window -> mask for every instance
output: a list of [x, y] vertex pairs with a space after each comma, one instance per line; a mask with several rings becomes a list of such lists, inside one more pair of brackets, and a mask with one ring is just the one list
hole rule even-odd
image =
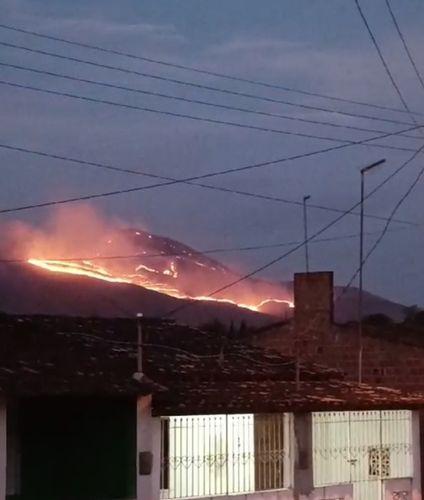
[[259, 490], [280, 489], [284, 487], [284, 457], [285, 453], [284, 442], [284, 415], [279, 414], [273, 415], [255, 415], [254, 420], [255, 469], [255, 491]]
[[161, 486], [162, 497], [167, 499], [200, 496], [209, 496], [238, 493], [243, 493], [288, 487], [290, 483], [290, 418], [288, 414], [257, 415], [249, 414], [233, 415], [185, 416], [162, 419], [162, 453]]
[[390, 477], [390, 447], [370, 447], [368, 451], [369, 463], [369, 476], [374, 477], [385, 478]]

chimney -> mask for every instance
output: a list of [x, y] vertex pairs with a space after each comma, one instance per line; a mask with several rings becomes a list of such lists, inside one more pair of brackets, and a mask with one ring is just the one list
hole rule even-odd
[[305, 341], [309, 338], [322, 339], [328, 338], [332, 330], [333, 316], [333, 272], [313, 272], [309, 273], [296, 273], [294, 276], [294, 301], [295, 305], [294, 324], [299, 340]]

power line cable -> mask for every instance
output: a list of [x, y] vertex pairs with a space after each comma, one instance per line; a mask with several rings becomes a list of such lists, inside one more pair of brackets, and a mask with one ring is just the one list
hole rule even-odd
[[[367, 253], [362, 261], [361, 266], [356, 269], [352, 276], [334, 300], [334, 304], [340, 301], [351, 287], [359, 273], [361, 268], [368, 260], [378, 247], [386, 234], [390, 231], [389, 227], [391, 222], [393, 222], [394, 216], [400, 207], [410, 194], [421, 179], [424, 174], [424, 167], [422, 167], [414, 180], [392, 210], [382, 231], [378, 231], [379, 235], [378, 239], [375, 242]], [[315, 319], [306, 330], [302, 332], [303, 336], [314, 329], [317, 323], [318, 318], [316, 316]], [[424, 150], [424, 144], [421, 148], [420, 152]]]
[[[26, 154], [38, 156], [45, 158], [54, 159], [99, 169], [127, 174], [138, 175], [152, 178], [178, 182], [182, 180], [172, 177], [159, 175], [143, 171], [123, 168], [108, 164], [84, 160], [66, 156], [49, 153], [37, 150], [4, 144], [0, 143], [0, 148]], [[297, 200], [291, 200], [279, 197], [229, 188], [196, 182], [185, 181], [184, 184], [195, 186], [211, 190], [244, 196], [257, 199], [293, 205], [298, 206], [302, 206], [302, 202]], [[342, 209], [312, 203], [308, 205], [311, 208], [327, 211], [340, 213], [344, 211]], [[378, 215], [370, 214], [366, 214], [365, 217], [381, 220], [386, 220], [386, 218]], [[417, 225], [413, 222], [404, 220], [396, 219], [395, 222], [412, 225]], [[353, 212], [352, 215], [359, 215], [359, 213]]]
[[[111, 345], [122, 346], [137, 348], [139, 344], [136, 342], [127, 341], [123, 341], [108, 339], [96, 335], [83, 332], [62, 332], [65, 334], [74, 336], [78, 336], [98, 342]], [[167, 350], [175, 352], [198, 359], [218, 358], [220, 354], [204, 355], [200, 355], [184, 349], [169, 345], [165, 344], [147, 343], [143, 342], [142, 347], [147, 347]]]
[[410, 62], [419, 81], [424, 90], [424, 81], [410, 50], [407, 42], [400, 27], [393, 10], [391, 4], [389, 0], [385, 0], [386, 5], [390, 14], [392, 20], [400, 39], [401, 39], [403, 45], [406, 53]]
[[[1, 29], [27, 34], [40, 38], [56, 41], [83, 48], [90, 49], [109, 54], [127, 57], [128, 58], [170, 67], [181, 70], [184, 70], [239, 82], [290, 92], [313, 97], [317, 97], [335, 101], [364, 106], [382, 110], [405, 113], [404, 109], [395, 108], [387, 106], [329, 95], [266, 82], [245, 78], [239, 76], [226, 74], [186, 65], [179, 64], [134, 54], [100, 46], [76, 41], [21, 28], [15, 26], [0, 24]], [[417, 115], [422, 113], [413, 113]]]
[[[148, 343], [143, 342], [142, 347], [144, 348], [148, 347], [156, 349], [160, 349], [172, 351], [198, 360], [209, 359], [219, 359], [221, 355], [220, 353], [207, 355], [198, 354], [181, 348], [166, 344]], [[112, 340], [88, 333], [82, 332], [63, 332], [67, 334], [79, 336], [88, 339], [105, 344], [137, 348], [138, 342]], [[226, 354], [248, 360], [257, 365], [267, 367], [272, 367], [276, 368], [286, 366], [293, 366], [294, 361], [288, 361], [275, 363], [260, 361], [237, 351], [233, 350], [231, 351], [227, 351]], [[234, 348], [241, 347], [239, 343], [233, 341], [231, 344]]]
[[[237, 279], [232, 281], [208, 294], [207, 297], [210, 298], [252, 277], [262, 271], [276, 264], [295, 252], [336, 224], [360, 205], [361, 201], [355, 203], [352, 207], [325, 225], [298, 245], [297, 245], [286, 252], [269, 261]], [[380, 189], [417, 157], [424, 147], [424, 145], [405, 161], [394, 171], [368, 193], [364, 199], [367, 199]], [[168, 312], [164, 317], [171, 316], [180, 311], [196, 304], [196, 302], [191, 301]]]
[[404, 125], [409, 125], [412, 123], [399, 120], [384, 118], [368, 115], [337, 110], [318, 106], [314, 106], [302, 103], [297, 103], [290, 101], [267, 97], [254, 94], [201, 84], [193, 82], [171, 78], [155, 74], [133, 70], [127, 68], [99, 63], [89, 60], [68, 56], [53, 52], [36, 49], [25, 46], [0, 41], [0, 45], [7, 47], [56, 58], [84, 64], [99, 68], [121, 72], [127, 74], [132, 74], [142, 77], [190, 87], [210, 91], [267, 102], [275, 103], [305, 109], [341, 115], [350, 117]]
[[[360, 265], [356, 270], [348, 282], [335, 300], [335, 302], [339, 301], [342, 297], [352, 285], [359, 273], [361, 268], [378, 247], [389, 229], [389, 227], [397, 211], [421, 179], [424, 174], [424, 167], [423, 167], [407, 190], [392, 210], [380, 235], [365, 256]], [[377, 41], [362, 9], [358, 0], [354, 0], [358, 11], [370, 37], [377, 52], [386, 73], [401, 102], [405, 109], [410, 115], [414, 122], [416, 122], [414, 114], [410, 109], [384, 57]], [[424, 89], [424, 82], [414, 60], [392, 9], [389, 0], [385, 0], [387, 6], [393, 22], [409, 59], [418, 78]], [[418, 150], [417, 154], [424, 149], [424, 145]]]
[[[100, 99], [73, 93], [57, 91], [31, 85], [27, 85], [8, 81], [0, 80], [0, 85], [33, 91], [57, 96], [70, 98], [97, 104], [101, 104], [128, 109], [140, 111], [179, 118], [187, 119], [212, 124], [224, 125], [264, 132], [280, 134], [290, 136], [294, 136], [341, 143], [353, 143], [348, 140], [335, 139], [330, 137], [320, 136], [298, 132], [287, 131], [270, 127], [263, 127], [250, 124], [245, 124], [238, 122], [216, 119], [183, 113], [157, 109], [149, 107], [123, 103], [104, 99]], [[387, 149], [394, 149], [394, 146], [373, 144], [372, 146]], [[409, 148], [399, 148], [399, 150], [412, 150]]]
[[[202, 100], [183, 97], [168, 94], [115, 84], [108, 82], [71, 76], [67, 74], [54, 72], [31, 67], [2, 62], [0, 60], [0, 66], [16, 69], [42, 75], [46, 75], [57, 78], [109, 88], [145, 95], [184, 102], [193, 104], [197, 104], [216, 108], [268, 117], [294, 121], [303, 123], [320, 125], [363, 132], [382, 133], [386, 131], [379, 129], [373, 129], [319, 120], [315, 120], [277, 113], [269, 112], [253, 109], [228, 105]], [[399, 134], [399, 136], [419, 140], [420, 138], [414, 135], [404, 134]]]
[[[213, 124], [230, 126], [269, 133], [274, 133], [283, 135], [335, 142], [342, 144], [360, 144], [356, 141], [341, 139], [337, 139], [330, 137], [304, 133], [287, 131], [268, 127], [262, 127], [251, 124], [245, 124], [238, 122], [222, 120], [176, 112], [141, 106], [117, 102], [104, 99], [100, 99], [73, 93], [57, 91], [31, 85], [27, 85], [8, 81], [0, 80], [0, 85], [52, 95], [69, 98], [92, 103], [106, 105], [139, 111], [147, 112], [161, 115], [170, 116], [177, 118], [186, 119]], [[415, 151], [415, 149], [403, 147], [379, 144], [367, 144], [367, 146], [400, 151]]]
[[380, 60], [387, 75], [404, 108], [411, 116], [415, 120], [407, 102], [391, 71], [374, 34], [368, 21], [364, 13], [358, 0], [354, 0], [356, 6], [364, 25], [373, 44], [376, 50]]
[[[224, 170], [176, 180], [144, 186], [140, 186], [124, 189], [115, 190], [101, 193], [96, 193], [83, 196], [55, 200], [9, 208], [0, 209], [0, 214], [16, 212], [20, 211], [59, 205], [81, 201], [89, 200], [141, 191], [159, 187], [189, 182], [231, 173], [245, 171], [257, 168], [260, 168], [298, 159], [310, 157], [321, 153], [325, 153], [337, 150], [354, 145], [362, 144], [374, 140], [397, 135], [397, 133], [406, 132], [419, 129], [423, 125], [417, 125], [401, 131], [389, 133], [371, 138], [358, 141], [353, 144], [345, 144], [315, 151], [291, 156], [283, 158]], [[352, 212], [353, 209], [348, 212]]]
[[[103, 256], [97, 255], [58, 257], [51, 256], [43, 257], [43, 261], [68, 262], [99, 261], [122, 260], [141, 258], [152, 258], [187, 257], [187, 252], [173, 252], [171, 253], [154, 253], [148, 254], [141, 253], [118, 255], [107, 255]], [[302, 243], [301, 240], [290, 241], [264, 245], [258, 245], [234, 247], [215, 248], [202, 250], [191, 250], [191, 253], [198, 256], [221, 253], [227, 253], [249, 251], [254, 251], [292, 246]], [[325, 243], [350, 239], [358, 238], [359, 234], [355, 233], [338, 236], [323, 238], [317, 238], [310, 243]], [[0, 258], [0, 264], [17, 264], [28, 263], [28, 258]], [[403, 227], [390, 230], [390, 232], [406, 231], [409, 228]], [[371, 231], [364, 233], [369, 236], [379, 234], [380, 231]], [[421, 228], [424, 224], [420, 223], [416, 226]]]
[[[393, 222], [394, 215], [421, 179], [424, 174], [424, 167], [422, 167], [414, 180], [392, 210], [382, 231], [378, 231], [379, 237], [372, 246], [363, 259], [360, 266], [355, 271], [347, 283], [342, 289], [334, 300], [334, 305], [336, 305], [343, 297], [351, 287], [359, 273], [361, 268], [368, 260], [380, 244], [387, 232], [391, 232], [389, 228], [391, 222]], [[302, 336], [306, 336], [310, 332], [316, 327], [319, 318], [316, 315], [314, 319], [309, 325], [307, 329], [302, 332]], [[424, 144], [420, 149], [424, 151]]]
[[[414, 180], [392, 210], [382, 231], [380, 235], [371, 247], [365, 256], [362, 262], [362, 267], [378, 247], [389, 229], [390, 224], [393, 220], [393, 218], [400, 207], [409, 196], [413, 190], [419, 182], [424, 174], [424, 167], [422, 167]], [[360, 266], [355, 272], [347, 284], [343, 289], [342, 293], [344, 294], [346, 290], [350, 287], [358, 275], [360, 271]], [[421, 148], [422, 152], [424, 149], [424, 144]]]

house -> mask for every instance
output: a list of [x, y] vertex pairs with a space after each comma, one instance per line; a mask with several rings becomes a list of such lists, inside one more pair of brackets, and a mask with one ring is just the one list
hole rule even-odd
[[[168, 321], [0, 315], [0, 499], [31, 500], [82, 500], [204, 498], [304, 500], [395, 498], [421, 499], [418, 410], [424, 406], [424, 395], [345, 381], [337, 371], [311, 363], [299, 364], [300, 382], [296, 382], [296, 365], [294, 358]], [[138, 328], [142, 328], [143, 344], [137, 346]]]
[[[302, 359], [321, 363], [343, 372], [348, 380], [358, 380], [358, 324], [354, 322], [343, 324], [336, 324], [333, 319], [333, 304], [337, 297], [333, 297], [333, 274], [329, 272], [295, 273], [294, 282], [294, 291], [296, 307], [293, 321], [282, 321], [251, 332], [250, 340], [256, 345], [276, 350], [294, 356], [298, 353]], [[424, 390], [424, 322], [406, 321], [402, 323], [394, 323], [387, 318], [375, 316], [364, 320], [363, 327], [362, 380], [369, 383], [410, 390]]]
[[[358, 324], [354, 322], [343, 324], [335, 324], [333, 317], [334, 302], [338, 298], [333, 296], [333, 274], [329, 272], [295, 273], [294, 282], [295, 302], [296, 306], [293, 321], [282, 321], [257, 330], [251, 335], [250, 340], [255, 345], [276, 350], [289, 355], [299, 356], [303, 360], [318, 362], [341, 371], [347, 380], [358, 380], [358, 355], [359, 349]], [[395, 323], [383, 317], [371, 317], [363, 321], [362, 338], [362, 382], [381, 385], [408, 391], [424, 391], [424, 322], [407, 320], [402, 323]], [[424, 413], [421, 413], [421, 428], [424, 429]], [[424, 432], [421, 437], [421, 449], [424, 450]], [[420, 462], [424, 465], [423, 455]]]

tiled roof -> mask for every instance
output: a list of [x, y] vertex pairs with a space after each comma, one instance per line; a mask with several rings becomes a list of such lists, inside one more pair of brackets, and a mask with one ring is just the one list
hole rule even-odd
[[132, 395], [154, 392], [153, 405], [156, 414], [182, 414], [236, 412], [253, 412], [396, 408], [415, 408], [424, 405], [424, 395], [403, 395], [397, 391], [342, 382], [339, 372], [314, 365], [302, 366], [300, 391], [295, 388], [295, 365], [293, 359], [211, 333], [166, 321], [143, 320], [144, 345], [143, 350], [143, 368], [146, 378], [140, 383], [132, 378], [137, 369], [136, 351], [137, 325], [134, 319], [114, 319], [0, 315], [0, 391], [12, 396], [63, 395]]
[[178, 384], [173, 385], [172, 391], [159, 393], [153, 400], [154, 404], [153, 410], [156, 415], [181, 415], [204, 414], [241, 413], [260, 413], [318, 411], [380, 410], [403, 409], [422, 409], [424, 405], [424, 394], [408, 393], [392, 389], [336, 380], [316, 381], [302, 381], [297, 388], [294, 381], [281, 381], [273, 380], [269, 381], [218, 382], [212, 383], [207, 382]]
[[24, 317], [0, 315], [0, 392], [20, 396], [74, 394], [82, 395], [103, 394], [123, 395], [152, 392], [153, 384], [147, 379], [140, 384], [133, 379], [135, 362], [122, 355], [117, 346], [94, 341], [89, 338], [69, 333], [82, 329], [89, 330], [89, 322], [84, 326], [84, 320], [48, 317]]

